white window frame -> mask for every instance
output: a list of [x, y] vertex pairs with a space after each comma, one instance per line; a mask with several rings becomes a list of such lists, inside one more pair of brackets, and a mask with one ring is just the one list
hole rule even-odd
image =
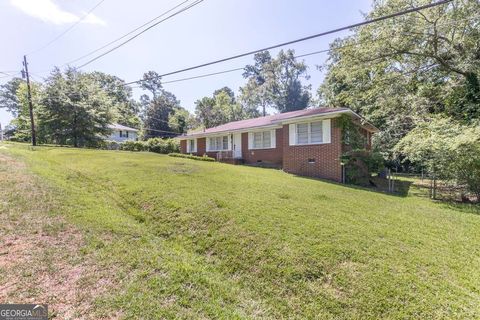
[[[186, 150], [187, 148], [187, 153], [196, 153], [197, 151], [197, 139], [187, 139], [189, 140], [185, 140], [187, 141], [187, 145]], [[192, 151], [191, 144], [192, 140], [194, 145], [194, 147]]]
[[[289, 145], [318, 145], [331, 143], [331, 119], [320, 119], [318, 120], [313, 120], [302, 122], [291, 124], [289, 126]], [[311, 123], [322, 122], [322, 142], [311, 142]], [[297, 124], [308, 124], [308, 143], [298, 143], [297, 134]]]
[[[231, 150], [231, 140], [230, 135], [222, 135], [218, 136], [214, 136], [206, 137], [207, 151], [208, 152], [228, 151]], [[222, 149], [212, 149], [212, 147], [210, 141], [212, 139], [218, 139], [216, 138], [220, 138], [222, 142]], [[223, 140], [226, 136], [227, 138], [227, 149], [224, 149], [223, 146]]]
[[[265, 130], [248, 132], [248, 149], [251, 150], [272, 149], [276, 148], [276, 129], [271, 129], [273, 130]], [[262, 133], [262, 147], [254, 147], [254, 134], [257, 133]], [[263, 134], [266, 132], [270, 132], [270, 146], [268, 147], [263, 146]]]

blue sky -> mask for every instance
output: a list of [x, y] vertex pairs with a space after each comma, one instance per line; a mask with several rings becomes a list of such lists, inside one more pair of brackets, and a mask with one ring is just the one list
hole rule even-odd
[[[206, 0], [193, 8], [157, 26], [121, 48], [83, 68], [84, 72], [97, 70], [115, 75], [128, 81], [139, 79], [145, 71], [152, 70], [163, 73], [283, 42], [357, 22], [363, 20], [363, 14], [371, 9], [370, 0], [224, 0]], [[34, 80], [41, 80], [55, 65], [60, 66], [89, 52], [126, 33], [183, 1], [180, 0], [147, 0], [125, 1], [104, 0], [89, 16], [61, 38], [46, 48], [29, 56], [29, 67]], [[43, 46], [73, 24], [100, 0], [0, 0], [0, 36], [3, 45], [0, 54], [0, 71], [20, 71], [23, 54], [34, 51]], [[228, 86], [236, 91], [245, 82], [240, 71], [201, 79], [163, 85], [166, 89], [173, 92], [187, 110], [194, 111], [194, 101], [221, 87]], [[165, 81], [241, 67], [252, 62], [251, 56], [212, 66], [166, 77]], [[314, 39], [287, 47], [295, 50], [298, 55], [328, 48], [330, 41], [347, 33], [340, 33], [335, 35]], [[327, 53], [303, 58], [307, 64], [313, 91], [317, 89], [324, 75], [315, 67], [325, 62]], [[5, 125], [12, 118], [0, 108], [0, 122]], [[136, 88], [134, 92], [136, 97], [144, 92]], [[0, 84], [6, 82], [9, 78], [0, 78]]]

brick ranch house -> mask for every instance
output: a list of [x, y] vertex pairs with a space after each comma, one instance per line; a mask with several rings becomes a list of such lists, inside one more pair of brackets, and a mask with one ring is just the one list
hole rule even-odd
[[207, 155], [221, 161], [232, 163], [256, 164], [260, 163], [281, 167], [284, 171], [295, 174], [322, 178], [341, 182], [342, 178], [341, 155], [350, 147], [342, 142], [342, 130], [337, 123], [340, 116], [344, 114], [351, 116], [353, 121], [361, 128], [361, 133], [365, 136], [368, 150], [371, 146], [371, 135], [379, 130], [367, 122], [357, 114], [348, 108], [326, 108], [322, 107], [289, 112], [251, 119], [232, 122], [198, 132], [189, 133], [179, 137], [181, 153], [201, 156]]

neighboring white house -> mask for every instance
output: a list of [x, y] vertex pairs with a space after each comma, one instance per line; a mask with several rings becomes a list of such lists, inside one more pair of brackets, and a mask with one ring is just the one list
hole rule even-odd
[[112, 124], [108, 127], [113, 130], [112, 133], [107, 139], [108, 140], [117, 141], [115, 142], [133, 141], [137, 140], [138, 136], [138, 130], [136, 129], [125, 126], [118, 124]]

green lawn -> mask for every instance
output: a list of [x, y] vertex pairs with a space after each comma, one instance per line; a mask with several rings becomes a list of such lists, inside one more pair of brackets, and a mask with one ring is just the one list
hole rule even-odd
[[291, 175], [275, 170], [189, 160], [155, 154], [45, 147], [32, 148], [17, 144], [0, 145], [0, 152], [26, 162], [29, 170], [48, 185], [58, 206], [54, 213], [64, 217], [86, 236], [86, 244], [78, 248], [78, 255], [93, 257], [99, 267], [115, 270], [111, 276], [115, 288], [96, 297], [94, 311], [96, 316], [108, 316], [114, 309], [121, 317], [143, 319], [172, 318], [231, 318], [404, 319], [480, 319], [480, 210], [478, 206], [452, 206], [413, 196], [399, 197]]

